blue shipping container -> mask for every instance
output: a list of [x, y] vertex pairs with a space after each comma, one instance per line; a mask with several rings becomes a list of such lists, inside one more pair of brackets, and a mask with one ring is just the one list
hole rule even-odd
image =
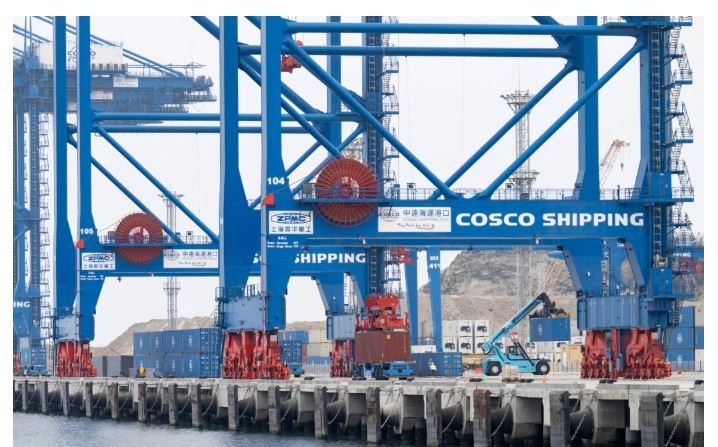
[[530, 324], [530, 339], [532, 342], [553, 341], [563, 341], [570, 340], [570, 317], [556, 317], [554, 318], [533, 318], [529, 320]]
[[133, 357], [133, 368], [137, 369], [141, 367], [149, 368], [150, 366], [150, 360], [149, 355], [145, 354], [135, 354]]
[[304, 343], [301, 341], [290, 341], [286, 340], [284, 341], [280, 341], [279, 343], [282, 349], [281, 358], [284, 361], [288, 363], [302, 363], [303, 359]]
[[162, 331], [153, 332], [149, 333], [150, 346], [149, 350], [150, 354], [160, 354], [165, 352], [165, 333]]
[[158, 354], [149, 354], [149, 365], [145, 366], [148, 368], [153, 368], [159, 372], [160, 374], [165, 375], [166, 357], [167, 356], [163, 353]]
[[182, 353], [221, 353], [222, 335], [222, 331], [218, 328], [199, 328], [197, 329], [190, 329], [182, 331]]
[[683, 349], [669, 349], [666, 353], [666, 358], [671, 364], [675, 373], [679, 368], [683, 371], [690, 371], [694, 369], [695, 361], [695, 351], [691, 350]]
[[135, 332], [133, 335], [133, 352], [135, 355], [142, 354], [150, 354], [150, 333], [146, 332]]
[[165, 367], [163, 371], [165, 376], [184, 377], [184, 359], [182, 354], [166, 354]]
[[296, 341], [304, 343], [308, 343], [308, 330], [286, 330], [279, 332], [279, 342], [286, 341]]
[[416, 375], [421, 377], [433, 375], [429, 366], [430, 360], [436, 367], [436, 376], [453, 377], [457, 377], [463, 375], [463, 370], [462, 357], [461, 353], [449, 352], [441, 353], [417, 353], [411, 354], [411, 360], [413, 364]]
[[678, 325], [680, 327], [695, 327], [695, 308], [691, 306], [686, 306], [681, 309], [681, 314], [680, 321]]
[[221, 363], [221, 356], [218, 354], [183, 354], [183, 377], [190, 377], [194, 378], [199, 377], [220, 377]]
[[704, 327], [696, 327], [695, 330], [695, 348], [698, 349], [704, 349]]
[[165, 353], [169, 354], [172, 353], [182, 353], [182, 330], [172, 330], [170, 331], [165, 331]]
[[684, 349], [695, 350], [694, 332], [694, 328], [680, 327], [674, 327], [671, 331], [669, 344], [668, 348], [669, 350], [676, 349], [680, 350]]

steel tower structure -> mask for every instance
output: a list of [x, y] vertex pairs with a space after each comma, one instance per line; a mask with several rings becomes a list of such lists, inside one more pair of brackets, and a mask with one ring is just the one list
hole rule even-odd
[[[177, 300], [179, 291], [181, 287], [177, 277], [166, 277], [163, 288], [167, 296], [167, 330], [175, 330], [177, 327]], [[166, 223], [170, 230], [177, 232], [176, 219], [176, 205], [164, 195], [160, 194], [160, 196], [165, 204], [166, 208]], [[173, 193], [179, 200], [185, 195], [174, 192]]]
[[[524, 307], [532, 297], [531, 282], [532, 250], [528, 247], [516, 247], [515, 251], [516, 265], [516, 311]], [[529, 158], [524, 164], [519, 167], [509, 180], [511, 186], [514, 190], [518, 199], [530, 196], [531, 190], [538, 174], [536, 171], [531, 170]], [[529, 147], [530, 139], [530, 112], [522, 116], [515, 126], [515, 154], [517, 159]], [[515, 90], [515, 92], [500, 96], [505, 100], [514, 114], [518, 113], [532, 98], [528, 90]], [[523, 321], [516, 326], [516, 331], [522, 343], [526, 343], [528, 338], [528, 321]]]
[[[331, 327], [340, 327], [347, 317], [340, 287], [345, 273], [354, 275], [363, 292], [379, 288], [381, 269], [375, 268], [384, 257], [371, 255], [390, 246], [414, 249], [474, 249], [527, 246], [561, 251], [578, 294], [578, 327], [588, 332], [583, 375], [594, 377], [623, 376], [666, 376], [661, 343], [650, 335], [665, 337], [682, 300], [692, 295], [672, 278], [683, 273], [673, 267], [672, 206], [692, 199], [694, 193], [684, 170], [672, 172], [675, 148], [693, 137], [684, 107], [671, 112], [671, 86], [691, 82], [681, 71], [680, 51], [670, 52], [674, 30], [692, 23], [687, 17], [627, 17], [619, 23], [598, 24], [596, 17], [580, 17], [577, 25], [563, 25], [549, 17], [535, 17], [538, 25], [433, 24], [392, 23], [366, 18], [360, 23], [344, 23], [335, 18], [325, 23], [299, 23], [276, 17], [246, 17], [261, 33], [260, 46], [237, 42], [237, 17], [221, 17], [219, 27], [202, 16], [194, 20], [219, 40], [221, 77], [220, 114], [186, 114], [185, 120], [219, 120], [219, 126], [145, 126], [145, 132], [220, 132], [220, 232], [214, 233], [130, 155], [112, 134], [127, 130], [109, 122], [122, 120], [151, 121], [178, 119], [167, 114], [89, 112], [89, 18], [78, 18], [78, 134], [81, 244], [56, 251], [58, 263], [76, 254], [101, 260], [80, 265], [78, 295], [58, 293], [58, 336], [62, 342], [87, 344], [93, 337], [93, 313], [104, 277], [153, 274], [171, 276], [220, 274], [218, 323], [225, 330], [224, 373], [227, 377], [284, 377], [276, 346], [276, 331], [285, 326], [285, 293], [290, 275], [312, 275], [322, 283]], [[341, 55], [377, 55], [559, 58], [567, 61], [562, 69], [444, 182], [383, 125], [374, 90], [367, 88], [364, 96], [351, 92], [341, 82]], [[182, 240], [160, 223], [162, 238], [143, 237], [117, 240], [97, 236], [88, 199], [91, 192], [91, 131], [99, 134], [132, 163], [208, 235], [205, 244]], [[634, 188], [605, 191], [599, 185], [597, 92], [634, 57], [640, 57], [641, 159]], [[567, 75], [578, 72], [577, 99], [513, 161], [482, 189], [456, 190], [451, 187]], [[534, 190], [522, 201], [501, 187], [561, 126], [578, 113], [578, 175], [573, 190]], [[505, 48], [384, 47], [370, 44], [386, 33], [552, 35], [555, 47]], [[342, 157], [342, 150], [365, 130], [390, 144], [404, 160], [414, 166], [435, 188], [384, 187], [380, 156], [367, 153], [367, 165], [350, 163]], [[238, 168], [239, 131], [262, 133], [262, 197], [247, 202]], [[322, 113], [281, 81], [281, 71], [288, 57], [323, 83], [333, 104]], [[605, 296], [601, 276], [604, 240], [617, 245], [616, 255], [629, 260], [637, 287], [630, 293]], [[597, 41], [604, 36], [631, 37], [635, 44], [600, 77], [597, 66]], [[295, 33], [320, 33], [334, 36], [349, 32], [366, 35], [362, 46], [301, 46], [293, 40]], [[262, 87], [261, 114], [239, 114], [238, 68]], [[284, 163], [282, 133], [307, 132], [318, 142], [288, 168]], [[290, 188], [289, 175], [321, 145], [330, 155], [296, 186]], [[207, 268], [183, 268], [176, 247], [219, 254]], [[365, 263], [340, 266], [317, 262], [322, 259], [354, 259], [361, 255]], [[356, 122], [356, 129], [343, 141], [336, 131], [339, 122]], [[69, 128], [63, 123], [55, 123], [55, 137], [64, 142]], [[130, 249], [143, 251], [130, 259], [147, 261], [133, 264], [120, 254]], [[245, 287], [251, 273], [261, 276], [259, 287]], [[330, 55], [327, 69], [318, 64], [312, 55]], [[384, 146], [365, 141], [367, 150], [380, 155]], [[239, 121], [261, 121], [260, 128], [239, 127]], [[370, 86], [372, 72], [366, 66], [364, 86]], [[56, 107], [65, 107], [65, 98], [56, 96]], [[137, 206], [147, 215], [150, 211], [136, 199]], [[336, 106], [338, 100], [348, 108], [346, 113]], [[261, 64], [252, 56], [262, 54]]]

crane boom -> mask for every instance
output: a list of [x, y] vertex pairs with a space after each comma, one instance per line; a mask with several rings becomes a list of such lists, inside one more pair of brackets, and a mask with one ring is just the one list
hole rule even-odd
[[617, 158], [623, 147], [631, 145], [631, 144], [619, 139], [615, 139], [612, 143], [609, 149], [601, 161], [600, 166], [599, 179], [601, 187], [604, 185], [610, 174]]

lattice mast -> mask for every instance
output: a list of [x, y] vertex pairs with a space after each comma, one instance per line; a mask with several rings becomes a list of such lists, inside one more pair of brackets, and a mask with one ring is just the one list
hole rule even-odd
[[[167, 330], [173, 330], [177, 329], [177, 299], [181, 286], [177, 277], [167, 277], [164, 283], [163, 288], [167, 296]], [[176, 205], [166, 196], [160, 193], [160, 196], [165, 204], [166, 208], [166, 224], [173, 232], [176, 231]], [[182, 198], [184, 194], [179, 194], [173, 191], [173, 194], [178, 198]]]
[[[515, 251], [516, 261], [516, 311], [524, 307], [533, 296], [531, 289], [531, 278], [532, 250], [527, 247], [516, 247]], [[509, 180], [509, 185], [514, 191], [517, 199], [529, 199], [532, 187], [539, 173], [531, 169], [530, 160], [528, 160], [518, 168]], [[515, 154], [517, 158], [528, 148], [530, 141], [530, 113], [526, 113], [515, 126]], [[509, 107], [514, 113], [518, 113], [533, 97], [528, 90], [517, 89], [512, 93], [500, 96], [507, 102]], [[525, 320], [515, 327], [520, 341], [524, 343], [528, 341], [528, 324]]]

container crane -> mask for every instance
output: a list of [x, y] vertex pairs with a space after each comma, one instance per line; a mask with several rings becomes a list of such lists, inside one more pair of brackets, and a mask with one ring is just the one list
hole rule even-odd
[[601, 161], [599, 167], [599, 181], [602, 188], [604, 186], [620, 153], [625, 146], [629, 146], [631, 144], [619, 139], [615, 139]]

